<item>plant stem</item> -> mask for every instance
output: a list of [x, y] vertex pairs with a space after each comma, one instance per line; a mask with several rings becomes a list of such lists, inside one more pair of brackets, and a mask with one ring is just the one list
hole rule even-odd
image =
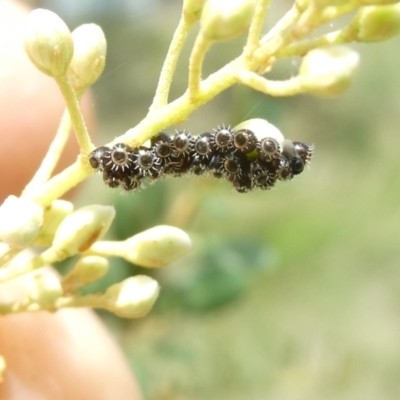
[[58, 129], [56, 134], [40, 166], [31, 181], [27, 185], [22, 193], [22, 196], [25, 196], [36, 187], [46, 182], [50, 177], [53, 172], [56, 165], [59, 160], [61, 155], [69, 136], [70, 131], [72, 127], [71, 120], [69, 114], [67, 110], [65, 110], [62, 117], [61, 122]]
[[81, 154], [88, 154], [94, 147], [90, 139], [82, 114], [80, 110], [79, 103], [76, 93], [70, 84], [68, 79], [66, 75], [62, 75], [64, 76], [54, 78], [58, 85], [66, 102], [67, 107], [75, 133], [78, 143], [80, 148]]
[[72, 188], [92, 174], [95, 171], [89, 167], [87, 159], [82, 154], [75, 163], [65, 169], [60, 173], [56, 175], [44, 184], [29, 193], [29, 197], [38, 204], [45, 207], [51, 204], [52, 201], [59, 198]]
[[126, 246], [124, 241], [97, 241], [87, 250], [84, 253], [85, 257], [87, 255], [112, 256], [120, 256], [126, 250]]
[[299, 83], [298, 77], [294, 77], [290, 79], [283, 81], [274, 81], [268, 80], [257, 74], [253, 72], [247, 71], [240, 71], [237, 76], [239, 82], [265, 94], [277, 97], [292, 96], [304, 92], [302, 88]]
[[303, 56], [313, 49], [326, 46], [339, 44], [348, 43], [355, 40], [354, 31], [348, 27], [347, 28], [333, 32], [327, 34], [316, 38], [310, 39], [306, 39], [292, 44], [278, 51], [275, 55], [278, 58], [298, 56]]
[[270, 3], [270, 0], [258, 0], [251, 24], [250, 25], [249, 32], [246, 45], [244, 49], [244, 57], [247, 59], [251, 59], [252, 55], [255, 50], [259, 45], [259, 42], [264, 21], [267, 13], [268, 7]]
[[201, 30], [197, 37], [190, 57], [189, 64], [189, 77], [188, 90], [189, 88], [190, 101], [196, 101], [200, 90], [201, 76], [203, 63], [205, 55], [211, 45], [212, 41], [205, 36]]
[[268, 63], [268, 60], [271, 60], [279, 50], [285, 47], [293, 41], [293, 23], [300, 18], [301, 14], [299, 10], [294, 6], [278, 23], [268, 34], [261, 39], [259, 48], [254, 51], [253, 56], [253, 60], [261, 65]]
[[107, 301], [102, 295], [98, 294], [94, 294], [84, 295], [75, 294], [72, 296], [67, 296], [59, 298], [55, 303], [55, 308], [57, 309], [69, 307], [83, 307], [100, 308], [107, 309]]
[[276, 42], [280, 38], [282, 34], [288, 31], [293, 24], [297, 21], [300, 16], [302, 12], [296, 4], [274, 25], [274, 27], [260, 40], [260, 44], [264, 46], [268, 42], [272, 41], [274, 38]]
[[181, 17], [181, 18], [173, 36], [170, 46], [161, 71], [158, 84], [152, 105], [150, 107], [150, 111], [155, 110], [167, 104], [170, 89], [174, 73], [175, 73], [177, 63], [188, 34], [195, 21], [196, 20], [190, 19], [183, 11]]

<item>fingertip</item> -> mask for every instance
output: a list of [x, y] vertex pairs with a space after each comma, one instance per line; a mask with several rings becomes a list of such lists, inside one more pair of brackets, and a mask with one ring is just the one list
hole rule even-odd
[[0, 387], [0, 400], [41, 399], [66, 399], [83, 400], [92, 399], [101, 400], [122, 399], [137, 400], [141, 399], [140, 391], [119, 348], [96, 316], [88, 310], [65, 309], [53, 314], [45, 312], [29, 313], [0, 317], [0, 352], [5, 359], [7, 364], [3, 383]]

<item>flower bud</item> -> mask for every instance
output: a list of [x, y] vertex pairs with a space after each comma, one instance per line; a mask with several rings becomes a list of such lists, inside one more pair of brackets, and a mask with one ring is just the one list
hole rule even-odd
[[72, 292], [80, 287], [88, 284], [97, 280], [101, 278], [108, 272], [109, 264], [107, 259], [103, 257], [97, 256], [86, 256], [79, 259], [72, 269], [62, 279], [62, 285], [66, 293], [67, 292]]
[[233, 39], [238, 36], [246, 30], [250, 24], [254, 12], [256, 1], [254, 0], [208, 0], [204, 5], [200, 20], [201, 28], [203, 33], [208, 39], [216, 41]]
[[71, 62], [68, 68], [68, 76], [72, 85], [77, 92], [81, 92], [94, 83], [100, 76], [104, 70], [107, 45], [106, 39], [102, 30], [97, 24], [84, 24], [75, 29], [72, 33], [72, 37], [74, 45], [74, 54]]
[[27, 54], [32, 62], [39, 70], [48, 75], [56, 77], [64, 75], [72, 58], [74, 50], [71, 34], [67, 26], [61, 18], [51, 11], [43, 9], [36, 9], [29, 14], [26, 25], [24, 43], [24, 47]]
[[58, 278], [54, 273], [48, 272], [43, 272], [45, 273], [36, 274], [31, 277], [32, 278], [28, 283], [28, 287], [27, 298], [31, 303], [35, 303], [28, 309], [33, 310], [42, 308], [52, 304], [63, 294], [62, 286]]
[[199, 19], [203, 9], [206, 0], [184, 0], [183, 6], [183, 10], [185, 14], [190, 16], [195, 20]]
[[101, 238], [108, 230], [115, 215], [115, 211], [113, 207], [109, 206], [94, 205], [90, 205], [81, 208], [66, 217], [61, 223], [55, 234], [52, 246], [54, 250], [58, 253], [61, 258], [65, 258], [87, 250], [93, 243]]
[[123, 242], [120, 250], [119, 255], [132, 263], [145, 267], [156, 268], [164, 266], [185, 255], [192, 250], [192, 244], [190, 238], [185, 232], [178, 228], [170, 226], [156, 226], [132, 237]]
[[361, 7], [358, 11], [349, 26], [356, 31], [356, 38], [358, 41], [367, 42], [381, 41], [386, 40], [396, 35], [400, 32], [400, 4], [396, 4], [383, 6], [369, 6]]
[[32, 244], [38, 234], [43, 222], [43, 208], [29, 199], [21, 198], [12, 195], [7, 197], [0, 208], [0, 239], [12, 248], [21, 249], [25, 248]]
[[63, 219], [68, 215], [72, 213], [73, 209], [73, 205], [71, 202], [64, 200], [54, 200], [49, 207], [44, 210], [44, 217], [42, 229], [40, 230], [39, 234], [35, 240], [35, 245], [42, 246], [50, 246], [54, 238], [55, 233]]
[[252, 131], [256, 136], [258, 140], [268, 137], [275, 139], [279, 143], [281, 147], [285, 138], [281, 132], [277, 127], [270, 123], [266, 120], [258, 118], [254, 118], [243, 122], [233, 128], [236, 132], [241, 129], [247, 129]]
[[324, 48], [312, 50], [303, 59], [298, 77], [299, 83], [304, 91], [317, 95], [325, 97], [329, 97], [336, 96], [344, 92], [351, 84], [359, 63], [359, 54], [347, 46], [333, 46]]
[[150, 311], [158, 296], [159, 292], [159, 285], [157, 281], [147, 276], [141, 275], [137, 275], [137, 276], [129, 278], [120, 283], [110, 286], [106, 291], [104, 295], [108, 304], [108, 309], [120, 317], [129, 318], [137, 318], [145, 316]]

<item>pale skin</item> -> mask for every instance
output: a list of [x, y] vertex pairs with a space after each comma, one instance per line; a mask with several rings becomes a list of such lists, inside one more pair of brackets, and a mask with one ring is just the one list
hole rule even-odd
[[[142, 398], [136, 382], [120, 350], [112, 337], [94, 313], [87, 310], [67, 309], [53, 314], [48, 312], [26, 313], [0, 317], [0, 353], [7, 365], [0, 387], [0, 400], [40, 399], [109, 400], [134, 400]], [[22, 43], [23, 22], [28, 10], [16, 2], [0, 0], [0, 142], [0, 203], [10, 194], [19, 195], [39, 165], [56, 130], [64, 108], [64, 103], [55, 83], [48, 77], [37, 71], [30, 63], [23, 50]], [[13, 283], [0, 286], [0, 301], [5, 301], [24, 289], [24, 279]], [[94, 130], [94, 118], [93, 103], [89, 95], [82, 100], [83, 111], [90, 133]], [[73, 162], [79, 152], [73, 135], [61, 164], [66, 166]]]

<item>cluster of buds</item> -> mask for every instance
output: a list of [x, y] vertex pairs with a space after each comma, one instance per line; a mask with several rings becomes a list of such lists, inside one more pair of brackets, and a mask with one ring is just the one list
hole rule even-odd
[[30, 13], [26, 25], [25, 39], [24, 43], [26, 52], [33, 64], [42, 72], [53, 77], [59, 77], [67, 74], [75, 90], [80, 92], [93, 84], [102, 73], [105, 65], [106, 49], [106, 40], [102, 29], [94, 24], [86, 24], [79, 26], [72, 33], [62, 19], [52, 12], [44, 9], [36, 9]]
[[[113, 207], [109, 206], [91, 205], [72, 211], [72, 204], [65, 201], [56, 201], [47, 211], [30, 200], [9, 196], [0, 208], [0, 240], [2, 245], [0, 259], [10, 251], [20, 250], [30, 245], [50, 243], [49, 247], [39, 255], [31, 258], [17, 257], [5, 264], [0, 271], [0, 282], [6, 282], [21, 275], [25, 275], [29, 272], [25, 293], [9, 305], [8, 311], [45, 310], [55, 310], [68, 306], [90, 306], [103, 308], [123, 317], [141, 317], [149, 311], [157, 298], [159, 290], [158, 283], [150, 277], [141, 275], [132, 277], [107, 289], [104, 293], [84, 296], [78, 293], [80, 288], [104, 276], [108, 271], [107, 255], [120, 256], [137, 265], [149, 268], [158, 268], [168, 264], [188, 253], [192, 247], [190, 239], [186, 233], [177, 228], [169, 226], [158, 226], [136, 235], [124, 241], [100, 241], [108, 230], [115, 215]], [[43, 270], [42, 267], [75, 255], [81, 256], [74, 266], [65, 276], [61, 277], [49, 270]], [[53, 223], [48, 225], [43, 224], [50, 214], [53, 218]], [[1, 308], [7, 311], [7, 307], [3, 304]]]

